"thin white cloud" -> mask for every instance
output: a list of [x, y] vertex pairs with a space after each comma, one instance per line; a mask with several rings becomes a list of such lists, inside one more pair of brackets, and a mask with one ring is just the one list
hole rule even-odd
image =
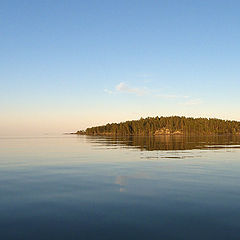
[[186, 99], [190, 97], [188, 96], [175, 95], [171, 94], [156, 94], [156, 98], [157, 97], [168, 99], [177, 99], [182, 98]]
[[181, 102], [178, 104], [187, 106], [203, 104], [201, 99], [194, 99], [189, 96], [185, 95], [179, 95], [164, 93], [158, 93], [162, 90], [151, 89], [135, 87], [130, 86], [126, 83], [125, 82], [121, 82], [115, 86], [115, 90], [104, 89], [104, 93], [105, 92], [110, 95], [115, 94], [121, 93], [132, 94], [138, 96], [144, 96], [148, 95], [149, 96], [154, 97], [171, 100], [171, 99], [179, 102], [180, 100], [184, 101], [185, 99], [185, 102]]
[[132, 94], [136, 94], [136, 95], [140, 96], [144, 95], [148, 93], [148, 90], [144, 88], [145, 89], [141, 88], [136, 88], [128, 86], [126, 83], [122, 82], [118, 84], [115, 88], [117, 92], [128, 93]]
[[104, 93], [105, 92], [109, 94], [113, 94], [114, 92], [110, 90], [106, 89], [104, 89]]
[[203, 103], [204, 102], [200, 99], [192, 99], [188, 101], [181, 104], [184, 105], [189, 106], [194, 105], [198, 105]]

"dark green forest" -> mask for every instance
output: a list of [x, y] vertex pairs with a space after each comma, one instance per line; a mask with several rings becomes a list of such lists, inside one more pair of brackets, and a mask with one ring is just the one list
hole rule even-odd
[[96, 135], [110, 135], [129, 136], [134, 135], [138, 136], [151, 135], [217, 135], [234, 134], [232, 135], [240, 134], [240, 122], [236, 121], [223, 120], [219, 119], [211, 118], [191, 118], [175, 116], [169, 117], [154, 117], [142, 118], [138, 120], [135, 120], [118, 123], [114, 123], [88, 128], [84, 131], [78, 131], [77, 134]]

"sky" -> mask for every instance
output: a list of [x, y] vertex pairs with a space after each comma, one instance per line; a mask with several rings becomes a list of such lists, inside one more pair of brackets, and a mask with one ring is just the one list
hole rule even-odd
[[240, 120], [240, 43], [240, 0], [121, 0], [117, 1], [107, 0], [77, 0], [41, 0], [37, 1], [27, 0], [0, 0], [0, 135], [19, 135], [52, 134], [67, 132], [74, 132], [81, 129], [110, 122], [118, 122], [152, 116], [168, 116], [175, 115], [193, 117], [212, 117], [235, 120]]

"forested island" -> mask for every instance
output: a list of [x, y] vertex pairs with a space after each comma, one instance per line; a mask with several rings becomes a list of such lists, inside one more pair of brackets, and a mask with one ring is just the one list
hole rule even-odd
[[236, 135], [240, 134], [240, 122], [236, 121], [224, 120], [212, 118], [191, 118], [175, 116], [169, 117], [154, 117], [142, 118], [138, 120], [135, 120], [118, 123], [114, 123], [88, 128], [84, 132], [84, 130], [77, 131], [76, 134], [93, 135], [133, 136], [146, 136], [169, 135]]

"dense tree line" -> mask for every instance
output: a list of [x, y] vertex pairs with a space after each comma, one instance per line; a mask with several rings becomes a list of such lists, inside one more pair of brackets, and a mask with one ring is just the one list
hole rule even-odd
[[98, 135], [119, 135], [123, 136], [138, 135], [164, 135], [169, 134], [198, 135], [211, 135], [234, 134], [240, 134], [240, 122], [236, 121], [223, 120], [219, 119], [211, 118], [212, 119], [204, 118], [190, 118], [184, 117], [173, 116], [169, 117], [149, 117], [144, 119], [142, 118], [138, 120], [129, 121], [118, 123], [114, 123], [85, 129], [87, 131], [78, 131], [77, 134]]

